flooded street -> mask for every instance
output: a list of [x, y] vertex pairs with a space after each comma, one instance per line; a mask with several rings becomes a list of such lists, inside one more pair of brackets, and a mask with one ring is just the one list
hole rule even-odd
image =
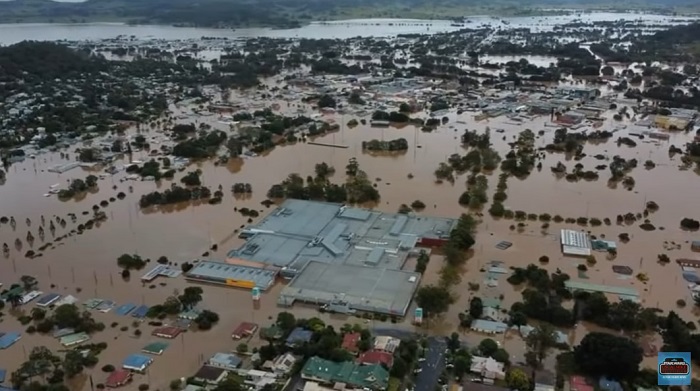
[[[99, 181], [99, 191], [79, 201], [61, 201], [44, 195], [51, 185], [86, 176], [91, 172], [78, 168], [62, 174], [47, 173], [47, 168], [61, 161], [57, 154], [45, 154], [11, 166], [5, 184], [0, 187], [0, 210], [17, 221], [16, 231], [8, 224], [0, 225], [0, 241], [10, 243], [25, 238], [27, 231], [36, 232], [41, 217], [61, 216], [68, 221], [65, 229], [57, 225], [56, 236], [61, 236], [75, 228], [66, 215], [75, 212], [78, 223], [87, 218], [82, 213], [122, 191], [128, 194], [124, 200], [116, 200], [104, 209], [109, 219], [81, 235], [70, 236], [45, 251], [41, 258], [27, 259], [22, 254], [29, 249], [27, 242], [0, 263], [0, 272], [7, 284], [23, 275], [38, 276], [43, 290], [74, 295], [84, 300], [95, 296], [121, 302], [156, 304], [187, 285], [180, 279], [159, 279], [153, 289], [141, 284], [136, 274], [126, 283], [119, 274], [115, 258], [126, 252], [154, 260], [163, 254], [176, 264], [200, 257], [215, 242], [220, 250], [211, 257], [220, 260], [227, 251], [241, 243], [232, 232], [248, 223], [234, 208], [256, 208], [264, 215], [266, 208], [260, 204], [270, 186], [283, 180], [289, 174], [311, 175], [316, 163], [325, 162], [335, 167], [338, 173], [331, 180], [341, 182], [346, 161], [356, 156], [361, 166], [376, 182], [382, 198], [376, 209], [394, 213], [400, 205], [421, 199], [428, 205], [423, 214], [455, 217], [469, 210], [457, 204], [458, 197], [466, 188], [464, 175], [453, 183], [435, 184], [434, 169], [452, 153], [464, 153], [459, 140], [464, 128], [484, 131], [490, 127], [494, 148], [504, 155], [510, 141], [520, 129], [547, 130], [535, 145], [550, 143], [554, 128], [544, 128], [544, 117], [515, 127], [499, 119], [475, 123], [470, 113], [450, 115], [450, 123], [428, 134], [410, 125], [401, 129], [362, 126], [352, 129], [342, 126], [340, 131], [314, 139], [318, 142], [349, 145], [346, 150], [299, 143], [278, 147], [265, 156], [234, 160], [218, 167], [208, 160], [189, 167], [202, 170], [202, 183], [216, 189], [220, 184], [226, 193], [221, 205], [180, 205], [160, 211], [140, 211], [137, 204], [141, 194], [169, 186], [171, 181], [152, 182], [132, 181], [122, 182], [125, 172]], [[630, 174], [636, 181], [635, 191], [608, 188], [609, 171], [601, 171], [599, 180], [572, 182], [556, 178], [549, 168], [559, 161], [572, 166], [563, 154], [547, 153], [541, 172], [534, 171], [526, 180], [510, 178], [506, 204], [510, 209], [570, 217], [584, 216], [613, 219], [613, 225], [589, 228], [594, 235], [614, 240], [622, 231], [630, 234], [631, 242], [619, 245], [619, 255], [613, 261], [605, 260], [605, 253], [596, 254], [599, 262], [586, 273], [592, 282], [639, 289], [644, 305], [673, 309], [678, 298], [693, 303], [675, 262], [662, 266], [656, 262], [656, 254], [665, 253], [664, 242], [682, 243], [682, 250], [668, 252], [671, 259], [693, 256], [687, 243], [697, 236], [680, 230], [678, 223], [683, 216], [696, 217], [681, 205], [691, 205], [691, 196], [700, 190], [696, 171], [678, 171], [679, 162], [668, 157], [668, 145], [683, 145], [690, 137], [680, 132], [660, 144], [640, 142], [636, 148], [617, 147], [613, 141], [598, 145], [586, 144], [581, 164], [591, 169], [599, 162], [591, 156], [599, 153], [653, 161], [658, 165], [651, 171], [639, 166]], [[530, 222], [521, 232], [510, 230], [513, 220], [495, 220], [484, 213], [472, 259], [468, 261], [461, 285], [454, 290], [460, 298], [442, 320], [431, 326], [434, 333], [448, 333], [457, 328], [457, 314], [469, 307], [468, 282], [481, 283], [480, 297], [504, 297], [504, 309], [521, 298], [502, 277], [497, 287], [486, 287], [480, 269], [487, 261], [498, 260], [509, 266], [526, 266], [546, 254], [551, 260], [546, 267], [551, 271], [559, 269], [577, 279], [577, 260], [561, 256], [558, 235], [559, 228], [579, 229], [576, 225], [554, 223], [544, 232], [539, 222]], [[172, 379], [166, 373], [191, 373], [212, 352], [236, 348], [228, 335], [237, 322], [246, 320], [267, 323], [276, 312], [278, 286], [263, 295], [261, 309], [254, 311], [248, 291], [205, 286], [205, 306], [218, 310], [223, 318], [210, 333], [187, 333], [183, 340], [175, 340], [165, 354], [157, 359], [149, 371], [155, 384], [165, 384]], [[122, 358], [146, 344], [151, 337], [136, 338], [117, 329], [97, 334], [94, 342], [105, 341], [115, 346], [101, 355], [101, 364], [118, 364]], [[654, 225], [666, 228], [648, 233], [637, 227], [615, 225], [615, 215], [642, 211], [646, 200], [657, 201], [661, 209], [648, 217]], [[361, 152], [360, 143], [374, 138], [388, 140], [402, 137], [408, 139], [409, 151], [385, 156], [374, 156]], [[16, 356], [36, 345], [54, 346], [57, 342], [49, 337], [32, 336], [9, 348]], [[646, 286], [633, 277], [623, 280], [611, 271], [612, 265], [627, 265], [652, 277]], [[249, 199], [238, 199], [228, 192], [232, 184], [238, 182], [252, 183], [253, 193]], [[96, 317], [107, 325], [115, 321], [128, 326], [132, 318], [98, 313]], [[426, 274], [426, 282], [435, 281], [441, 258], [435, 255]], [[517, 339], [506, 343], [514, 355], [523, 350]], [[505, 251], [494, 248], [501, 239], [514, 243]], [[6, 317], [2, 328], [17, 329], [14, 319]], [[0, 365], [12, 368], [11, 355], [3, 355]], [[495, 187], [498, 171], [489, 175], [491, 193]], [[341, 124], [351, 116], [337, 115], [334, 119]], [[689, 317], [692, 305], [677, 311]], [[315, 310], [307, 309], [308, 316], [319, 316]], [[187, 361], [177, 351], [187, 349]], [[201, 351], [202, 356], [191, 354], [193, 349]], [[34, 249], [43, 244], [37, 237]], [[148, 159], [135, 153], [134, 159]], [[180, 183], [178, 174], [172, 183]], [[31, 218], [31, 228], [24, 222]]]

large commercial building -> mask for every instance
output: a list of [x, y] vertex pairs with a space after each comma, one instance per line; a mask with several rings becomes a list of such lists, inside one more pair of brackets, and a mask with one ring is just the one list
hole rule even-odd
[[376, 211], [350, 207], [339, 204], [298, 200], [287, 200], [259, 223], [242, 231], [241, 236], [247, 239], [244, 245], [228, 254], [226, 264], [251, 268], [279, 268], [281, 275], [291, 280], [280, 294], [279, 305], [291, 305], [297, 301], [318, 304], [328, 304], [341, 301], [356, 310], [404, 316], [407, 311], [420, 279], [420, 274], [401, 270], [409, 254], [415, 253], [417, 246], [439, 246], [445, 242], [456, 223], [455, 219], [384, 213]]

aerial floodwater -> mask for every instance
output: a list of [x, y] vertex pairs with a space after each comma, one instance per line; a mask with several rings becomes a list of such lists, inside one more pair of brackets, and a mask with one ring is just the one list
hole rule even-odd
[[[693, 271], [700, 246], [700, 209], [694, 206], [700, 193], [699, 69], [654, 41], [659, 67], [643, 55], [647, 37], [662, 29], [692, 27], [693, 18], [633, 13], [584, 13], [541, 17], [468, 17], [463, 23], [435, 20], [363, 19], [313, 23], [297, 29], [213, 29], [113, 24], [0, 24], [1, 75], [0, 146], [0, 289], [26, 290], [27, 303], [9, 302], [0, 318], [0, 334], [21, 332], [23, 337], [0, 354], [0, 369], [17, 370], [33, 348], [45, 346], [54, 351], [73, 343], [37, 329], [52, 312], [34, 311], [47, 294], [73, 299], [106, 328], [81, 337], [110, 345], [99, 353], [99, 364], [70, 380], [70, 391], [103, 389], [111, 365], [120, 368], [124, 358], [153, 344], [155, 327], [177, 324], [177, 336], [125, 390], [180, 390], [172, 380], [191, 376], [215, 353], [240, 351], [244, 369], [252, 368], [251, 357], [232, 332], [242, 321], [269, 327], [280, 311], [292, 311], [297, 319], [317, 317], [338, 331], [346, 324], [433, 337], [426, 354], [426, 369], [415, 391], [431, 391], [444, 363], [442, 337], [456, 332], [474, 348], [486, 336], [474, 324], [503, 324], [522, 315], [521, 325], [551, 322], [573, 347], [592, 331], [604, 330], [617, 336], [638, 333], [640, 343], [662, 346], [656, 322], [647, 328], [611, 324], [613, 309], [598, 317], [579, 317], [598, 296], [572, 296], [572, 290], [604, 291], [605, 311], [623, 302], [695, 319], [700, 305], [700, 276]], [[446, 290], [454, 301], [423, 324], [414, 324], [413, 314], [423, 313], [413, 295], [428, 286]], [[510, 330], [494, 337], [511, 362], [525, 362], [524, 328]], [[216, 311], [220, 318], [209, 331], [200, 325], [190, 309]], [[471, 319], [472, 298], [490, 302], [490, 319]], [[185, 309], [185, 289], [202, 286], [203, 301]], [[151, 306], [148, 320], [124, 315], [138, 306]], [[390, 311], [366, 310], [378, 295]], [[159, 264], [170, 273], [155, 279], [146, 276]], [[256, 335], [245, 342], [256, 349], [269, 343]], [[609, 47], [595, 44], [606, 34], [617, 38]], [[220, 277], [234, 267], [250, 275]], [[543, 364], [553, 368], [556, 351]], [[515, 302], [525, 309], [508, 312]], [[349, 292], [332, 292], [340, 284]], [[636, 51], [617, 51], [629, 44]]]
[[16, 24], [0, 24], [0, 44], [7, 45], [26, 40], [49, 41], [63, 40], [72, 41], [110, 39], [120, 35], [131, 36], [137, 39], [156, 39], [171, 40], [194, 39], [205, 37], [216, 37], [233, 39], [259, 37], [324, 39], [342, 39], [356, 37], [376, 37], [393, 36], [401, 34], [429, 34], [453, 31], [465, 28], [474, 28], [486, 25], [501, 25], [511, 28], [530, 28], [536, 31], [550, 31], [554, 26], [577, 20], [584, 22], [627, 20], [631, 21], [643, 19], [648, 24], [670, 23], [688, 18], [662, 15], [627, 13], [594, 12], [594, 13], [573, 14], [557, 16], [495, 18], [488, 16], [476, 16], [467, 18], [464, 24], [457, 25], [453, 22], [445, 20], [389, 19], [359, 19], [324, 22], [315, 22], [299, 28], [289, 29], [254, 28], [224, 29], [176, 27], [161, 25], [129, 25], [117, 23], [57, 24], [38, 23]]

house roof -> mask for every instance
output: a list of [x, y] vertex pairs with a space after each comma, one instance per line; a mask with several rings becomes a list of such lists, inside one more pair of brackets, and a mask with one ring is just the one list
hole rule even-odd
[[361, 338], [361, 333], [348, 333], [343, 336], [342, 348], [350, 352], [354, 353], [358, 351], [357, 345]]
[[131, 371], [125, 370], [116, 370], [111, 372], [105, 381], [105, 385], [109, 387], [116, 387], [125, 383], [132, 375]]
[[382, 350], [392, 352], [400, 345], [401, 341], [400, 339], [389, 336], [376, 336], [374, 343], [374, 348], [377, 350]]
[[585, 378], [584, 378], [580, 376], [573, 376], [570, 378], [570, 382], [571, 390], [576, 391], [594, 391], [594, 387], [588, 384]]
[[239, 357], [234, 354], [217, 352], [209, 359], [209, 363], [216, 366], [234, 368], [238, 367], [242, 361]]
[[391, 368], [393, 364], [393, 355], [388, 352], [375, 350], [371, 350], [360, 355], [357, 362], [363, 364], [381, 364], [387, 367], [387, 368]]
[[226, 370], [222, 368], [215, 367], [206, 365], [203, 365], [197, 372], [193, 377], [197, 379], [202, 379], [208, 381], [217, 381]]
[[301, 327], [297, 327], [290, 333], [286, 340], [286, 344], [296, 344], [300, 343], [309, 342], [313, 336], [313, 332], [305, 329]]
[[239, 338], [252, 335], [257, 331], [258, 325], [254, 323], [246, 322], [241, 322], [232, 333], [232, 336]]
[[347, 362], [337, 363], [314, 356], [307, 361], [302, 370], [302, 376], [320, 380], [327, 383], [334, 383], [338, 382], [347, 384], [356, 387], [379, 389], [386, 389], [388, 384], [389, 372], [380, 365], [360, 365], [354, 362], [349, 361]]

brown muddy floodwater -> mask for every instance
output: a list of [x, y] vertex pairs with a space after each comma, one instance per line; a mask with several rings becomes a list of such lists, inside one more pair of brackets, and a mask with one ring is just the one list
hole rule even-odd
[[[299, 143], [278, 147], [264, 156], [238, 160], [219, 167], [208, 161], [194, 164], [185, 171], [201, 168], [203, 184], [215, 190], [220, 184], [225, 194], [222, 204], [179, 205], [159, 211], [141, 212], [137, 204], [142, 194], [170, 186], [171, 181], [153, 182], [121, 181], [127, 174], [123, 172], [99, 181], [99, 191], [82, 199], [63, 202], [54, 197], [44, 197], [52, 185], [87, 176], [91, 172], [78, 168], [63, 174], [48, 173], [47, 168], [63, 161], [58, 154], [43, 154], [10, 167], [5, 185], [0, 186], [0, 216], [14, 216], [17, 222], [16, 231], [8, 224], [0, 224], [0, 242], [7, 242], [12, 249], [9, 258], [0, 259], [1, 282], [8, 286], [25, 274], [38, 277], [41, 291], [72, 294], [82, 300], [97, 297], [127, 303], [157, 304], [187, 285], [182, 279], [157, 279], [152, 287], [142, 285], [136, 272], [130, 281], [122, 281], [115, 261], [122, 253], [135, 253], [152, 260], [164, 255], [177, 264], [200, 257], [215, 242], [220, 250], [211, 257], [221, 259], [228, 250], [241, 244], [234, 231], [248, 223], [234, 208], [255, 208], [265, 214], [266, 208], [260, 204], [269, 188], [291, 174], [312, 175], [316, 163], [326, 162], [336, 168], [335, 181], [344, 181], [344, 165], [355, 156], [370, 178], [376, 178], [381, 197], [379, 210], [395, 212], [401, 204], [422, 200], [427, 206], [423, 214], [455, 217], [469, 210], [458, 205], [457, 199], [466, 188], [464, 175], [453, 183], [435, 184], [434, 171], [452, 153], [465, 153], [459, 142], [464, 128], [485, 131], [489, 126], [493, 145], [503, 156], [520, 130], [527, 128], [546, 133], [535, 141], [538, 147], [551, 142], [555, 128], [543, 126], [548, 119], [543, 117], [518, 125], [509, 125], [504, 117], [476, 123], [471, 113], [449, 115], [451, 122], [428, 134], [413, 127], [379, 129], [366, 126], [341, 130], [314, 140], [350, 146], [346, 150]], [[617, 146], [613, 140], [602, 144], [586, 144], [584, 151], [588, 156], [580, 161], [588, 169], [610, 162], [594, 160], [593, 154], [639, 159], [640, 166], [631, 172], [637, 183], [633, 191], [608, 187], [609, 170], [600, 171], [600, 180], [571, 182], [556, 178], [549, 168], [561, 160], [571, 170], [575, 163], [562, 154], [546, 154], [541, 172], [534, 171], [526, 180], [509, 179], [506, 204], [509, 209], [571, 217], [583, 216], [613, 219], [613, 225], [585, 229], [614, 241], [620, 233], [630, 233], [631, 241], [627, 244], [618, 243], [618, 256], [610, 262], [603, 253], [597, 254], [598, 263], [587, 272], [589, 282], [637, 288], [644, 305], [677, 310], [689, 319], [693, 307], [690, 295], [676, 262], [663, 266], [656, 262], [657, 254], [666, 253], [672, 258], [693, 258], [688, 242], [699, 237], [678, 228], [682, 217], [698, 218], [693, 196], [700, 193], [700, 182], [695, 170], [679, 171], [679, 158], [669, 158], [668, 145], [683, 146], [692, 136], [675, 132], [669, 141], [651, 142], [637, 140], [637, 147]], [[460, 298], [447, 315], [431, 324], [432, 333], [450, 333], [456, 329], [458, 313], [468, 308], [468, 282], [481, 283], [480, 297], [503, 297], [506, 309], [521, 297], [501, 278], [497, 287], [486, 287], [479, 269], [491, 260], [503, 261], [507, 267], [534, 264], [541, 255], [549, 256], [548, 270], [560, 269], [578, 280], [577, 265], [581, 261], [561, 256], [557, 237], [561, 228], [582, 229], [574, 225], [553, 223], [544, 232], [539, 222], [530, 222], [521, 232], [509, 229], [513, 220], [494, 220], [485, 212], [472, 258], [468, 263], [461, 283], [454, 291]], [[174, 341], [162, 356], [156, 358], [147, 375], [139, 376], [130, 388], [135, 389], [139, 383], [150, 383], [152, 388], [164, 389], [171, 379], [191, 375], [212, 353], [236, 349], [229, 334], [239, 321], [253, 321], [264, 324], [279, 311], [275, 304], [280, 284], [263, 295], [260, 309], [253, 309], [248, 291], [205, 286], [204, 305], [220, 313], [222, 321], [209, 332], [189, 332]], [[138, 351], [150, 341], [151, 326], [141, 325], [143, 336], [133, 337], [132, 318], [96, 312], [94, 316], [109, 327], [93, 337], [93, 342], [106, 341], [110, 346], [92, 373], [97, 384], [107, 377], [98, 369], [105, 364], [119, 365], [127, 355]], [[43, 252], [42, 258], [26, 259], [23, 254], [30, 248], [25, 239], [29, 230], [35, 236], [34, 251], [43, 244], [37, 233], [42, 214], [48, 220], [58, 215], [67, 221], [65, 229], [56, 223], [56, 237], [66, 234], [88, 218], [83, 212], [120, 192], [128, 194], [124, 200], [116, 200], [104, 209], [109, 219], [81, 235], [69, 236]], [[0, 356], [0, 367], [13, 371], [33, 346], [43, 345], [59, 350], [58, 342], [50, 337], [27, 335]], [[646, 201], [654, 200], [661, 208], [648, 217], [654, 225], [666, 228], [647, 233], [635, 225], [617, 226], [614, 219], [618, 214], [642, 212]], [[372, 139], [392, 139], [406, 137], [410, 146], [407, 152], [381, 156], [362, 153], [361, 142]], [[646, 285], [634, 278], [622, 279], [612, 272], [611, 265], [626, 265], [652, 278]], [[229, 190], [235, 182], [251, 182], [254, 194], [247, 199], [233, 197]], [[361, 320], [332, 318], [308, 308], [294, 308], [301, 317], [319, 316], [329, 323], [339, 324]], [[500, 338], [517, 362], [525, 352], [518, 338]], [[441, 258], [435, 255], [425, 276], [426, 282], [436, 281]], [[0, 331], [24, 331], [13, 317], [4, 316]], [[607, 121], [603, 128], [629, 124], [614, 136], [624, 136], [632, 129], [631, 122], [616, 123]], [[354, 116], [340, 114], [323, 117], [344, 124]], [[499, 170], [489, 175], [490, 195], [495, 191]], [[494, 248], [501, 239], [514, 243], [506, 252]], [[681, 243], [681, 250], [664, 251], [664, 242]], [[655, 168], [647, 171], [642, 164], [648, 159], [657, 163]], [[676, 308], [677, 299], [684, 299], [690, 304], [684, 309]], [[17, 237], [24, 242], [21, 252], [12, 246]], [[78, 223], [73, 223], [67, 214], [76, 213]], [[482, 336], [471, 335], [468, 340], [477, 342]], [[135, 154], [134, 159], [146, 160], [148, 156]], [[131, 326], [128, 332], [118, 331], [121, 326]], [[119, 322], [119, 327], [109, 329], [111, 322]], [[175, 184], [186, 172], [176, 174]], [[406, 321], [398, 327], [413, 328]], [[45, 239], [52, 240], [48, 228]], [[24, 222], [30, 217], [31, 228]]]

